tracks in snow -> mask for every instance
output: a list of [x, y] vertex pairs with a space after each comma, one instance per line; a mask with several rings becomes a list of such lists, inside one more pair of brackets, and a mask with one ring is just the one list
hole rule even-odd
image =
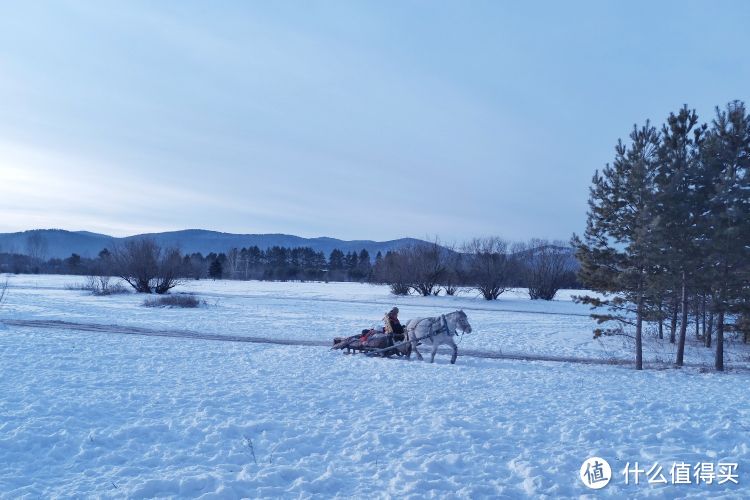
[[197, 340], [206, 340], [255, 343], [286, 345], [313, 346], [330, 346], [330, 343], [319, 341], [293, 340], [287, 339], [273, 339], [257, 337], [210, 334], [181, 330], [160, 330], [129, 326], [77, 323], [58, 320], [4, 320], [5, 325], [42, 329], [59, 329], [86, 332], [109, 334], [119, 334], [144, 336], [181, 338]]
[[[346, 304], [365, 304], [391, 307], [394, 301], [377, 300], [341, 299], [324, 297], [297, 296], [293, 297], [274, 295], [212, 292], [190, 291], [194, 294], [203, 298], [209, 297], [223, 299], [246, 299], [280, 301], [294, 300], [308, 302], [316, 302]], [[501, 308], [486, 307], [462, 304], [422, 304], [416, 303], [409, 306], [443, 310], [447, 307], [458, 307], [466, 311], [499, 312], [536, 315], [577, 317], [590, 318], [590, 313], [583, 313], [556, 311], [538, 311], [525, 309]], [[21, 290], [36, 290], [41, 289], [65, 291], [65, 287], [45, 286], [39, 286], [9, 285], [9, 288], [15, 288]]]
[[[184, 330], [166, 330], [127, 326], [79, 323], [57, 320], [4, 320], [5, 325], [36, 329], [64, 330], [102, 334], [113, 334], [178, 338], [193, 340], [200, 340], [298, 346], [331, 347], [331, 342], [312, 340], [278, 339], [258, 337], [211, 334]], [[489, 359], [502, 359], [528, 361], [543, 361], [608, 365], [632, 365], [632, 361], [621, 359], [605, 359], [512, 353], [461, 349], [460, 356]]]

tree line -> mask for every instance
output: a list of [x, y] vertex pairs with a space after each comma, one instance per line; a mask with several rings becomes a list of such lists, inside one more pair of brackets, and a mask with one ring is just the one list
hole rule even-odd
[[579, 288], [576, 276], [577, 264], [569, 246], [565, 243], [534, 239], [526, 243], [511, 244], [499, 237], [485, 237], [472, 240], [458, 248], [442, 245], [437, 241], [421, 243], [387, 253], [382, 259], [376, 260], [373, 271], [373, 278], [376, 282], [388, 284], [393, 294], [402, 295], [413, 293], [425, 296], [438, 295], [442, 290], [447, 295], [453, 295], [462, 289], [474, 290], [487, 300], [495, 300], [509, 288], [518, 287], [527, 288], [531, 299], [552, 300], [561, 288]]
[[96, 258], [85, 258], [75, 254], [65, 259], [42, 260], [38, 255], [0, 254], [0, 272], [66, 274], [94, 276], [119, 276], [139, 292], [165, 293], [183, 279], [205, 279], [354, 281], [387, 284], [394, 294], [453, 295], [460, 290], [472, 289], [488, 300], [494, 300], [510, 287], [528, 287], [530, 298], [551, 300], [560, 288], [578, 288], [575, 272], [577, 267], [571, 248], [563, 243], [544, 240], [532, 240], [524, 244], [511, 244], [500, 238], [475, 238], [460, 248], [442, 245], [439, 241], [425, 242], [387, 252], [384, 257], [379, 251], [373, 260], [367, 250], [345, 252], [334, 248], [326, 258], [325, 253], [307, 248], [289, 248], [276, 246], [263, 250], [256, 246], [203, 255], [199, 253], [182, 254], [175, 248], [160, 248], [153, 240], [146, 238], [130, 241], [111, 250], [103, 249]]
[[198, 253], [182, 254], [177, 248], [162, 248], [151, 239], [144, 238], [128, 242], [111, 250], [106, 248], [101, 250], [96, 258], [83, 257], [74, 253], [65, 259], [55, 258], [45, 260], [36, 254], [0, 253], [0, 272], [43, 274], [102, 275], [122, 275], [124, 270], [140, 264], [145, 268], [157, 269], [161, 266], [168, 267], [182, 279], [204, 279], [283, 280], [371, 281], [373, 264], [369, 253], [365, 248], [358, 252], [335, 249], [326, 257], [324, 253], [307, 247], [291, 248], [276, 246], [263, 250], [256, 246], [240, 249], [234, 248], [226, 252], [202, 254]]
[[670, 341], [677, 343], [676, 364], [682, 367], [689, 324], [694, 325], [696, 335], [709, 348], [715, 341], [715, 370], [723, 370], [725, 332], [744, 329], [743, 341], [747, 342], [750, 305], [750, 118], [743, 102], [735, 101], [721, 109], [717, 107], [710, 124], [700, 123], [697, 113], [686, 106], [669, 115], [659, 129], [647, 121], [643, 126], [634, 126], [627, 142], [617, 141], [614, 162], [594, 174], [590, 191], [586, 230], [582, 236], [574, 236], [572, 243], [581, 266], [579, 277], [585, 287], [602, 294], [578, 298], [601, 311], [593, 315], [602, 326], [594, 335], [634, 335], [636, 368], [643, 369], [642, 340], [644, 323], [656, 325], [660, 339], [668, 328]]

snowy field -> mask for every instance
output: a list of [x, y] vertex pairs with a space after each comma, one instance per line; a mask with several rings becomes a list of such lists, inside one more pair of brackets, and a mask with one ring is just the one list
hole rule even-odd
[[[596, 325], [587, 307], [571, 302], [571, 296], [581, 291], [561, 291], [553, 302], [530, 301], [524, 290], [508, 290], [496, 301], [484, 301], [474, 293], [451, 297], [396, 297], [389, 294], [387, 287], [353, 283], [299, 283], [192, 280], [175, 289], [175, 293], [190, 292], [206, 300], [207, 307], [196, 310], [142, 308], [143, 296], [134, 294], [100, 297], [66, 289], [84, 282], [81, 276], [46, 276], [20, 275], [9, 277], [9, 293], [2, 314], [5, 319], [56, 320], [79, 323], [109, 324], [225, 335], [331, 341], [334, 336], [350, 336], [369, 326], [380, 325], [384, 312], [398, 304], [402, 323], [413, 317], [433, 316], [459, 309], [465, 310], [476, 332], [460, 340], [460, 348], [508, 354], [521, 354], [631, 361], [633, 357], [632, 340], [616, 336], [593, 341], [592, 332]], [[676, 347], [666, 339], [658, 340], [654, 327], [646, 327], [643, 358], [647, 361], [669, 363], [674, 361]], [[685, 360], [692, 366], [713, 367], [713, 352], [696, 341], [690, 325]], [[750, 367], [750, 350], [730, 337], [725, 348], [727, 367]]]
[[[335, 283], [191, 282], [177, 289], [206, 298], [207, 306], [194, 310], [145, 308], [142, 295], [95, 297], [65, 287], [83, 280], [68, 276], [10, 276], [7, 300], [0, 309], [0, 353], [0, 495], [4, 498], [77, 497], [329, 498], [398, 497], [499, 498], [591, 496], [677, 498], [694, 497], [741, 498], [750, 496], [750, 423], [748, 352], [737, 342], [728, 346], [728, 374], [704, 373], [712, 352], [689, 341], [685, 370], [667, 368], [673, 357], [670, 345], [648, 337], [646, 355], [654, 368], [639, 373], [626, 366], [461, 357], [461, 350], [613, 360], [631, 358], [631, 348], [620, 339], [592, 340], [587, 308], [572, 303], [568, 292], [552, 303], [531, 302], [519, 291], [505, 293], [499, 301], [487, 302], [472, 296], [394, 298], [384, 287]], [[444, 353], [434, 363], [349, 356], [320, 347], [283, 346], [80, 331], [70, 326], [43, 329], [19, 325], [26, 321], [57, 321], [213, 334], [326, 341], [375, 324], [392, 305], [399, 305], [402, 319], [465, 309], [475, 331], [461, 340], [458, 363], [452, 367]], [[668, 482], [672, 463], [737, 463], [738, 483], [674, 485], [624, 484], [623, 467], [636, 462], [647, 469], [658, 461]], [[577, 476], [582, 462], [591, 456], [604, 457], [612, 467], [613, 479], [603, 490], [588, 490]]]

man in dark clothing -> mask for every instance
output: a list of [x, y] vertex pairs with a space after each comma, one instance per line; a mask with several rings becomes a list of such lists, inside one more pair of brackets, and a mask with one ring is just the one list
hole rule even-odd
[[393, 334], [397, 336], [403, 336], [404, 328], [400, 322], [398, 318], [399, 309], [397, 307], [393, 307], [386, 315], [384, 318], [385, 328], [385, 332], [388, 334]]

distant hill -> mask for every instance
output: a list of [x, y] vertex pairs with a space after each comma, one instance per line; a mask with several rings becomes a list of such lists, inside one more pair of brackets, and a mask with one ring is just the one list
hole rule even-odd
[[536, 248], [525, 249], [515, 253], [514, 255], [522, 259], [527, 261], [542, 250], [548, 248], [550, 248], [558, 251], [565, 256], [565, 260], [566, 264], [571, 270], [576, 271], [581, 267], [575, 255], [575, 249], [568, 246], [561, 246], [552, 244], [552, 245], [543, 246]]
[[6, 252], [27, 254], [34, 252], [46, 259], [53, 258], [65, 258], [75, 253], [84, 257], [94, 257], [104, 248], [110, 248], [129, 239], [148, 237], [153, 239], [163, 247], [178, 247], [182, 253], [190, 253], [199, 252], [203, 254], [225, 252], [233, 248], [256, 246], [264, 250], [274, 246], [295, 247], [309, 247], [317, 251], [323, 251], [327, 258], [333, 249], [337, 248], [345, 252], [367, 250], [373, 259], [379, 250], [383, 253], [422, 241], [411, 238], [405, 238], [381, 242], [366, 240], [357, 240], [349, 241], [326, 237], [308, 238], [282, 234], [236, 234], [194, 229], [170, 232], [142, 234], [121, 238], [84, 231], [70, 231], [55, 229], [45, 229], [11, 233], [0, 233], [0, 252]]

